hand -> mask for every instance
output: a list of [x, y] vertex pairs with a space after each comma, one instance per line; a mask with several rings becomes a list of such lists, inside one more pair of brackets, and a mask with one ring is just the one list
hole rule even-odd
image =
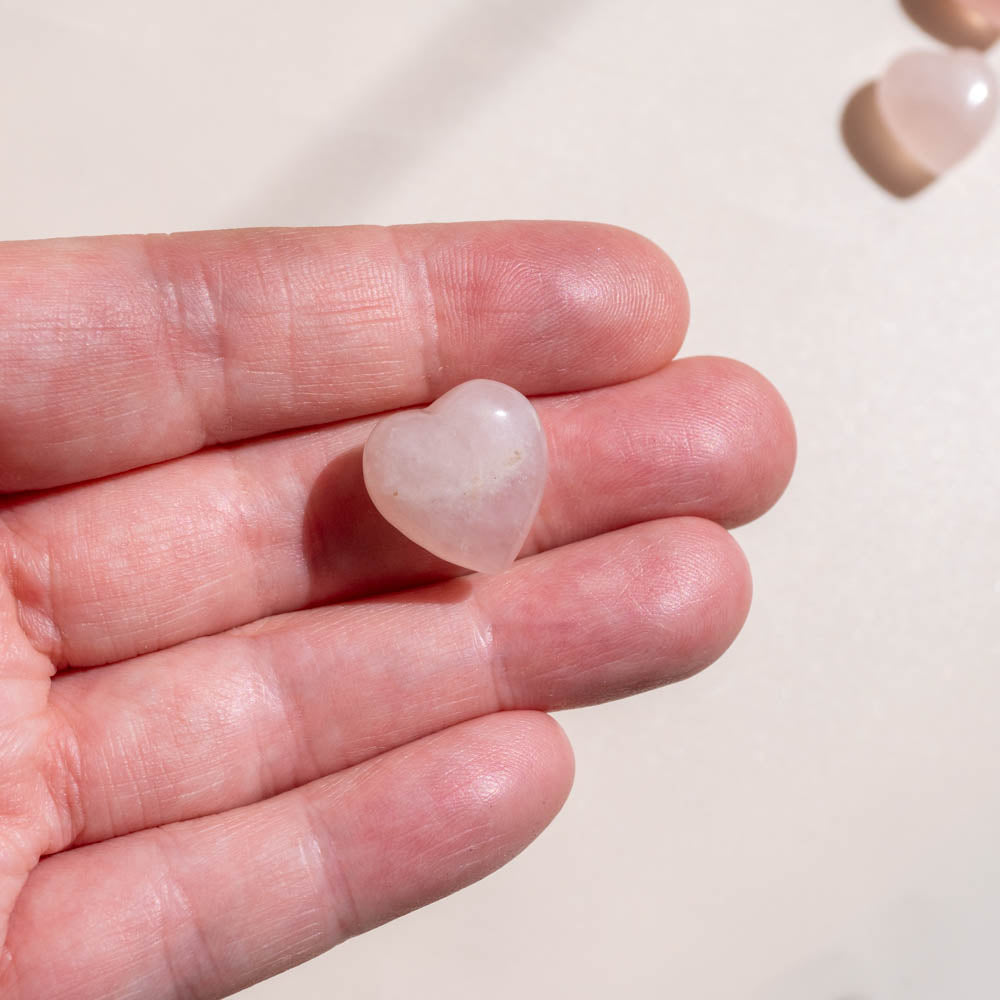
[[[351, 936], [472, 882], [512, 858], [550, 821], [570, 789], [573, 759], [561, 731], [544, 712], [616, 698], [687, 676], [717, 658], [742, 626], [751, 588], [744, 557], [724, 529], [762, 514], [782, 492], [793, 464], [794, 434], [786, 408], [768, 382], [737, 362], [699, 357], [671, 363], [687, 326], [687, 295], [673, 265], [654, 246], [624, 230], [574, 223], [500, 223], [375, 229], [250, 231], [52, 241], [0, 245], [0, 661], [0, 993], [6, 1000], [219, 997], [297, 963]], [[362, 487], [360, 450], [377, 412], [425, 403], [470, 377], [498, 378], [534, 396], [550, 445], [551, 473], [541, 511], [521, 562], [499, 577], [463, 576], [407, 541], [376, 514]]]

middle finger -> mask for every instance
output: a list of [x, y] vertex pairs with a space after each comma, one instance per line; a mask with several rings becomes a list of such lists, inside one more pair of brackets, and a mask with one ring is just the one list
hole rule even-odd
[[[368, 499], [362, 478], [360, 452], [373, 420], [368, 419], [210, 451], [102, 481], [22, 500], [1, 511], [23, 550], [16, 555], [19, 572], [40, 577], [22, 585], [20, 592], [48, 594], [42, 612], [24, 616], [36, 644], [61, 665], [88, 666], [121, 660], [279, 613], [442, 579], [459, 571], [409, 541], [382, 519]], [[647, 520], [680, 515], [707, 517], [728, 526], [752, 519], [770, 506], [787, 483], [794, 455], [794, 434], [787, 410], [775, 390], [753, 370], [725, 359], [695, 358], [673, 363], [654, 375], [623, 385], [536, 401], [550, 448], [550, 474], [539, 516], [523, 551], [529, 554]]]

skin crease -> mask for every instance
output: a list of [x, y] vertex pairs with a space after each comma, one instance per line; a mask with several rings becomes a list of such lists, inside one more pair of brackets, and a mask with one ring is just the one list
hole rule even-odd
[[[794, 465], [795, 431], [779, 394], [753, 369], [718, 357], [674, 360], [687, 326], [688, 302], [678, 270], [656, 246], [629, 231], [593, 224], [504, 222], [376, 229], [263, 230], [0, 244], [0, 503], [0, 994], [4, 1000], [221, 997], [486, 875], [526, 846], [558, 811], [572, 783], [572, 752], [547, 711], [606, 701], [683, 678], [715, 660], [738, 634], [752, 589], [745, 558], [725, 530], [761, 515], [780, 497]], [[467, 576], [419, 549], [380, 519], [363, 490], [360, 449], [377, 413], [428, 402], [468, 378], [496, 378], [533, 397], [550, 447], [550, 472], [539, 516], [517, 564], [497, 577]]]

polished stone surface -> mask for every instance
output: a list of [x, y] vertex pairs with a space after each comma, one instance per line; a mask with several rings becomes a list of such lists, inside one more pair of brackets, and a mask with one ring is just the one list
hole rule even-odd
[[969, 9], [980, 15], [989, 22], [1000, 27], [1000, 0], [959, 0], [960, 3]]
[[365, 445], [363, 461], [365, 484], [375, 505], [383, 516], [406, 536], [443, 559], [472, 570], [493, 573], [507, 569], [517, 557], [537, 514], [547, 474], [547, 448], [543, 430], [531, 402], [513, 388], [496, 381], [474, 380], [453, 388], [424, 410], [398, 412], [380, 420]]
[[949, 169], [970, 153], [987, 134], [997, 112], [997, 80], [986, 58], [978, 50], [913, 51], [902, 55], [889, 68], [878, 86], [879, 107], [888, 127], [902, 146], [917, 162], [937, 174]]

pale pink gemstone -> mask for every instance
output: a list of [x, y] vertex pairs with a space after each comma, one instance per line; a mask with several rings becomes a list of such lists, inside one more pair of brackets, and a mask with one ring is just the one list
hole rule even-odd
[[548, 469], [546, 438], [532, 404], [514, 388], [492, 380], [474, 380], [453, 388], [424, 410], [395, 413], [380, 420], [366, 442], [363, 457], [364, 478], [369, 495], [380, 513], [404, 535], [439, 557], [469, 569], [492, 573], [504, 570], [516, 559], [539, 509]]
[[951, 167], [972, 151], [987, 133], [997, 111], [998, 95], [997, 81], [988, 62], [980, 52], [970, 49], [910, 52], [899, 57], [889, 68], [878, 87], [878, 101], [887, 126], [912, 157], [935, 174]]
[[961, 3], [968, 8], [983, 16], [989, 22], [994, 23], [1000, 26], [1000, 0], [960, 0]]

